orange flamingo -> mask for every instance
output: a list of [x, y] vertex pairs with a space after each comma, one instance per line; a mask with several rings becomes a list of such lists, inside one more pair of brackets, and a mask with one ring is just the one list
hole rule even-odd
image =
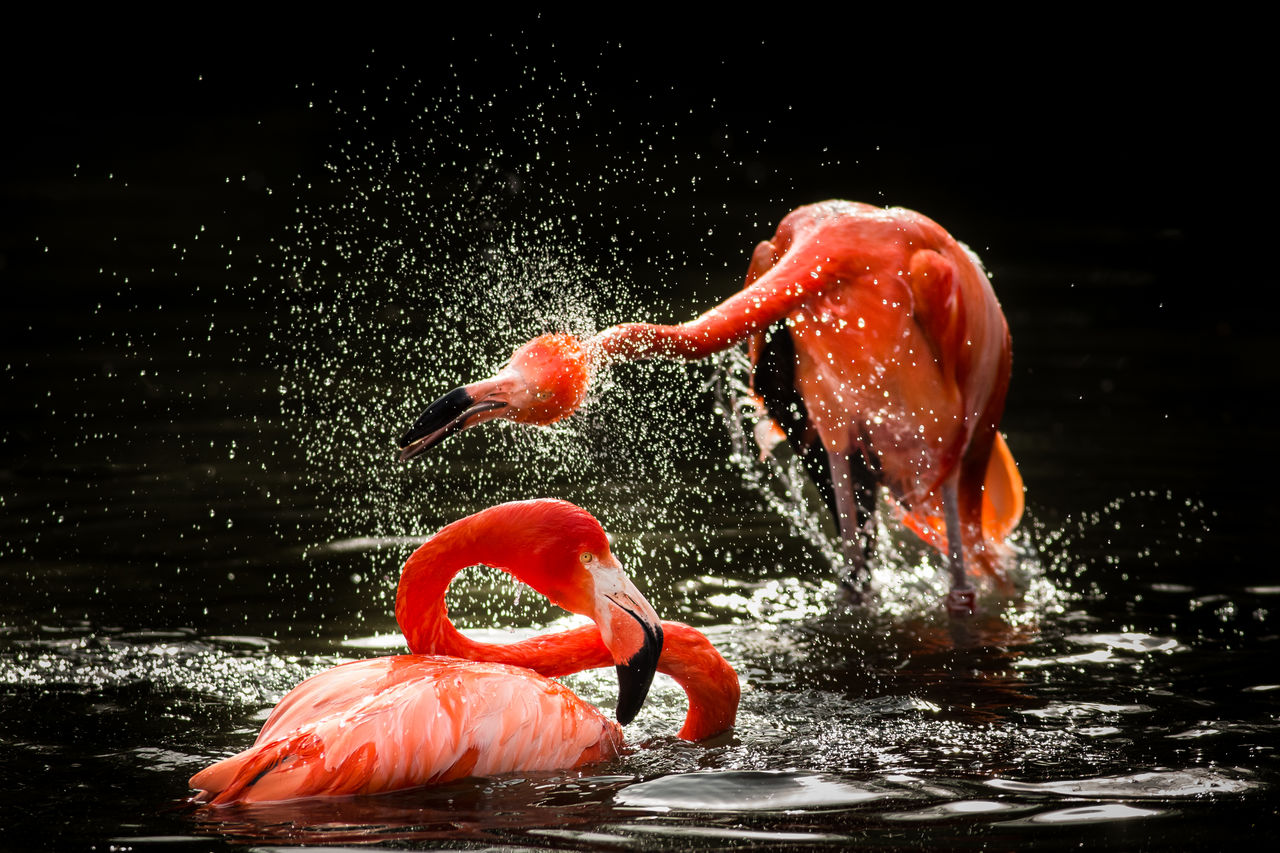
[[[569, 768], [615, 755], [622, 743], [621, 727], [551, 678], [591, 668], [617, 665], [620, 685], [617, 717], [623, 724], [634, 718], [644, 700], [655, 669], [669, 674], [685, 688], [690, 704], [680, 737], [698, 741], [731, 728], [740, 696], [736, 673], [701, 633], [685, 625], [661, 621], [620, 567], [598, 522], [588, 512], [563, 501], [541, 500], [501, 504], [446, 526], [413, 553], [402, 570], [395, 613], [408, 642], [410, 654], [347, 663], [313, 676], [286, 695], [268, 718], [252, 747], [191, 777], [197, 800], [212, 805], [279, 801], [307, 797], [371, 794], [502, 772]], [[464, 637], [449, 620], [444, 599], [449, 582], [463, 568], [477, 563], [504, 569], [565, 609], [591, 617], [595, 624], [506, 645], [480, 643]]]
[[495, 377], [457, 389], [433, 403], [401, 438], [401, 459], [408, 459], [455, 432], [496, 417], [545, 425], [568, 415], [584, 402], [592, 371], [611, 361], [659, 357], [698, 359], [749, 338], [753, 388], [802, 460], [837, 521], [851, 592], [858, 597], [867, 588], [878, 492], [886, 488], [903, 523], [947, 557], [952, 580], [946, 606], [953, 614], [973, 613], [976, 598], [968, 568], [1007, 584], [1001, 565], [1004, 542], [1023, 512], [1023, 481], [998, 429], [1010, 376], [1010, 335], [998, 302], [978, 258], [935, 222], [913, 211], [831, 200], [795, 210], [781, 222], [773, 240], [760, 243], [754, 251], [742, 291], [692, 321], [677, 325], [630, 323], [609, 328], [583, 343], [568, 335], [546, 335], [521, 347]]

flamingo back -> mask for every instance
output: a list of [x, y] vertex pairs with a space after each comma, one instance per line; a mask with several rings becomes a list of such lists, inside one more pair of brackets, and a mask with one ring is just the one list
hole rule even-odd
[[547, 770], [571, 767], [614, 755], [622, 743], [621, 728], [557, 682], [518, 667], [431, 656], [407, 655], [348, 663], [319, 674], [300, 685], [276, 708], [252, 747], [195, 775], [189, 784], [203, 792], [198, 798], [213, 804], [281, 801], [303, 797], [369, 794], [519, 770]]
[[1017, 524], [1023, 511], [1022, 482], [1009, 449], [997, 431], [1010, 376], [1010, 343], [1007, 323], [978, 257], [930, 219], [910, 211], [834, 201], [799, 208], [782, 221], [774, 238], [758, 245], [748, 271], [746, 291], [764, 299], [784, 286], [806, 290], [784, 316], [786, 341], [772, 343], [785, 360], [781, 371], [761, 360], [769, 345], [763, 332], [753, 338], [749, 354], [776, 398], [768, 404], [775, 417], [797, 412], [787, 429], [802, 449], [816, 436], [828, 452], [849, 453], [860, 448], [874, 456], [879, 481], [888, 488], [903, 524], [944, 553], [949, 546], [939, 496], [943, 484], [959, 472], [966, 558], [982, 571], [998, 576], [1004, 539]]

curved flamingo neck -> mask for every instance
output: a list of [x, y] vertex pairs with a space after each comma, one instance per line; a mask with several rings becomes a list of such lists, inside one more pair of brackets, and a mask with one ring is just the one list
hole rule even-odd
[[435, 535], [416, 550], [404, 564], [397, 591], [396, 618], [413, 654], [438, 654], [477, 659], [466, 652], [469, 641], [458, 632], [448, 617], [445, 594], [454, 577], [465, 567], [483, 562], [475, 539], [451, 525]]
[[[563, 674], [577, 670], [563, 668], [574, 659], [575, 650], [572, 645], [548, 643], [556, 634], [509, 644], [494, 644], [475, 641], [459, 632], [449, 618], [445, 598], [447, 588], [459, 571], [469, 566], [482, 564], [508, 571], [519, 578], [519, 571], [511, 566], [511, 546], [505, 542], [500, 524], [468, 523], [474, 519], [465, 519], [443, 529], [415, 551], [404, 565], [397, 592], [396, 619], [407, 641], [411, 653], [449, 656], [478, 661], [502, 663], [528, 668], [545, 675]], [[596, 641], [605, 649], [596, 628]]]
[[[472, 660], [503, 663], [524, 667], [548, 677], [558, 677], [593, 668], [610, 667], [615, 663], [596, 625], [587, 625], [510, 644], [481, 643], [463, 636], [448, 618], [444, 595], [454, 576], [466, 566], [481, 564], [502, 566], [502, 560], [496, 558], [494, 540], [468, 529], [446, 528], [414, 552], [405, 565], [397, 595], [396, 616], [412, 653], [451, 656]], [[664, 645], [657, 669], [675, 679], [688, 696], [689, 707], [679, 737], [688, 740], [701, 740], [732, 728], [741, 692], [736, 673], [705, 636], [690, 626], [663, 620]]]
[[[740, 696], [740, 686], [736, 672], [702, 633], [689, 625], [663, 620], [664, 645], [657, 669], [673, 678], [685, 691], [688, 702], [686, 717], [678, 737], [692, 741], [703, 740], [731, 729], [735, 722]], [[601, 638], [597, 627], [589, 625], [537, 639], [545, 642], [544, 651], [562, 666], [549, 665], [539, 671], [551, 677], [560, 676], [587, 669], [607, 667], [614, 663]]]
[[[516, 542], [510, 538], [505, 518], [495, 509], [445, 527], [415, 551], [405, 563], [397, 590], [396, 617], [412, 654], [439, 655], [525, 667], [548, 677], [559, 677], [588, 669], [612, 666], [616, 664], [596, 625], [588, 625], [509, 644], [482, 643], [465, 637], [449, 620], [445, 598], [447, 588], [459, 571], [471, 565], [484, 564], [521, 576]], [[733, 727], [740, 693], [737, 675], [706, 637], [690, 626], [664, 620], [662, 624], [665, 640], [657, 670], [673, 677], [685, 691], [690, 703], [680, 738], [699, 741]]]
[[702, 740], [730, 729], [734, 725], [740, 697], [740, 686], [736, 672], [704, 635], [690, 626], [680, 623], [663, 621], [664, 648], [657, 670], [672, 677], [685, 690], [689, 706], [679, 737], [686, 740]]

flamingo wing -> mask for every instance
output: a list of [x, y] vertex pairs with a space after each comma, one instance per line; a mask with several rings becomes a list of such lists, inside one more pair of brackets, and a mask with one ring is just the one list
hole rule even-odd
[[615, 754], [622, 741], [620, 728], [561, 684], [519, 667], [428, 656], [407, 655], [348, 663], [308, 679], [283, 701], [251, 748], [193, 776], [190, 783], [211, 804], [278, 801], [303, 797], [369, 794], [515, 770], [546, 770], [570, 767]]

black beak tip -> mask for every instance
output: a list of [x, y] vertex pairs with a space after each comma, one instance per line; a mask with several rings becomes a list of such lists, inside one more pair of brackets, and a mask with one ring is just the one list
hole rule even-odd
[[406, 462], [429, 448], [425, 443], [419, 444], [411, 444], [409, 445], [401, 445], [399, 448], [399, 454], [398, 458], [400, 462]]
[[645, 625], [645, 640], [643, 646], [629, 661], [616, 667], [619, 685], [618, 701], [615, 714], [619, 723], [625, 725], [634, 720], [643, 705], [649, 691], [663, 647], [662, 627]]
[[[458, 387], [430, 404], [417, 419], [412, 426], [401, 435], [398, 440], [401, 461], [406, 461], [424, 451], [448, 435], [454, 425], [475, 402], [463, 387]], [[425, 438], [441, 430], [445, 431], [433, 441], [420, 443]]]

